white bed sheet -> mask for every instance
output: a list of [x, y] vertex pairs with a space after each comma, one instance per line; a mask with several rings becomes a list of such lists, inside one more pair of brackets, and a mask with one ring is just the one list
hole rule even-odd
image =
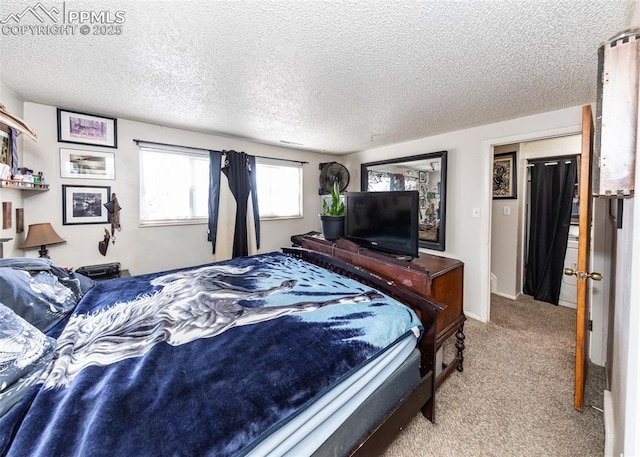
[[416, 346], [419, 330], [416, 326], [413, 331], [371, 362], [355, 372], [321, 397], [297, 416], [264, 440], [248, 453], [247, 457], [273, 457], [280, 456], [295, 457], [308, 456], [318, 449], [361, 403], [373, 393], [409, 356]]

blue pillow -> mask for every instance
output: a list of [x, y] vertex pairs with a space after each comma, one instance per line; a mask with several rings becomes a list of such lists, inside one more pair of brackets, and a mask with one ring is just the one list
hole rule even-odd
[[0, 417], [23, 397], [29, 387], [37, 381], [44, 370], [52, 362], [56, 341], [52, 338], [48, 337], [0, 302]]
[[0, 302], [11, 309], [17, 314], [43, 332], [46, 332], [71, 312], [81, 297], [73, 290], [59, 280], [57, 276], [48, 271], [34, 271], [30, 272], [8, 267], [0, 267]]
[[52, 263], [50, 259], [36, 258], [0, 258], [0, 267], [9, 267], [32, 271], [48, 271], [51, 267]]
[[93, 287], [97, 282], [81, 274], [59, 267], [53, 265], [50, 259], [36, 258], [0, 258], [0, 267], [9, 267], [31, 272], [42, 271], [49, 271], [56, 275], [66, 285], [75, 284], [79, 289], [80, 298]]
[[77, 301], [85, 295], [91, 288], [95, 286], [96, 281], [89, 278], [81, 274], [59, 267], [51, 266], [50, 270], [59, 280], [63, 284], [73, 290], [77, 297]]

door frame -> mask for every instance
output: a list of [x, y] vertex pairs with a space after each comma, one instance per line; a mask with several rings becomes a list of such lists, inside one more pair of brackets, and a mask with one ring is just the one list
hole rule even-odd
[[482, 156], [484, 167], [484, 186], [486, 190], [481, 213], [487, 215], [485, 223], [481, 227], [481, 266], [480, 277], [485, 279], [481, 285], [481, 313], [480, 317], [483, 322], [488, 322], [490, 318], [490, 305], [491, 289], [490, 285], [491, 263], [491, 252], [492, 194], [493, 148], [497, 146], [548, 139], [578, 134], [582, 134], [582, 126], [579, 119], [575, 125], [561, 128], [496, 138], [485, 140], [482, 144]]

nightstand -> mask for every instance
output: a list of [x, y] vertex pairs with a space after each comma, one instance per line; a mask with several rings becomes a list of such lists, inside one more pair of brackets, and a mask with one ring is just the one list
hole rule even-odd
[[100, 281], [119, 278], [131, 276], [129, 270], [120, 270], [119, 273], [112, 275], [107, 275], [92, 277], [91, 279], [95, 280], [96, 281]]

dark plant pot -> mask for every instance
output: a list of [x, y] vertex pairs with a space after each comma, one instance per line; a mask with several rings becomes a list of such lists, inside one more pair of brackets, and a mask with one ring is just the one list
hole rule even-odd
[[334, 216], [320, 215], [321, 222], [323, 235], [326, 240], [332, 241], [338, 239], [344, 235], [344, 216]]

